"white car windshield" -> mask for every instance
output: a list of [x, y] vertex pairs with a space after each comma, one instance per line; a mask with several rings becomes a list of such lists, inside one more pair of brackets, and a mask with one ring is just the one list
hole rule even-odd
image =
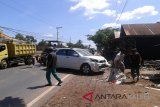
[[77, 49], [76, 51], [82, 55], [85, 56], [93, 56], [93, 54], [88, 51], [84, 49]]

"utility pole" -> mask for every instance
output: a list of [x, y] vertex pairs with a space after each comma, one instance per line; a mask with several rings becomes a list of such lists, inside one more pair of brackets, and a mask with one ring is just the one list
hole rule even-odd
[[61, 27], [56, 27], [57, 31], [57, 42], [59, 38], [58, 39], [59, 33], [60, 32], [58, 32], [60, 28], [63, 28]]

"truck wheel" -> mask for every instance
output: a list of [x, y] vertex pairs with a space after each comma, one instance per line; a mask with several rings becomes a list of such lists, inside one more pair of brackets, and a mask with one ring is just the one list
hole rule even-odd
[[6, 69], [7, 67], [7, 61], [6, 60], [2, 60], [1, 63], [1, 67], [2, 69]]
[[27, 61], [23, 62], [26, 64], [24, 65], [28, 65]]
[[85, 74], [87, 74], [91, 73], [91, 69], [89, 64], [83, 64], [81, 67], [81, 71]]
[[35, 58], [32, 58], [32, 64], [35, 65]]
[[26, 65], [31, 65], [33, 63], [33, 59], [31, 58], [27, 58], [27, 60], [26, 58], [24, 62], [25, 64]]
[[24, 61], [25, 65], [28, 65], [28, 60], [26, 58]]
[[32, 58], [29, 58], [27, 61], [28, 65], [31, 65], [32, 63]]

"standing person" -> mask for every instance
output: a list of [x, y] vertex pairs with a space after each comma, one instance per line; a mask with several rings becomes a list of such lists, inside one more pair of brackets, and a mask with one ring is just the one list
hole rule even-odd
[[121, 70], [121, 72], [125, 73], [124, 72], [125, 68], [124, 64], [125, 50], [123, 49], [121, 49], [119, 53], [118, 52], [114, 60], [114, 67]]
[[56, 73], [56, 69], [57, 57], [55, 53], [54, 54], [54, 50], [51, 46], [49, 49], [50, 51], [49, 55], [47, 57], [47, 67], [46, 78], [48, 82], [49, 83], [45, 86], [52, 86], [51, 77], [51, 72], [52, 74], [55, 78], [55, 79], [59, 81], [60, 82], [56, 85], [59, 85], [63, 82], [61, 80]]
[[114, 52], [113, 50], [112, 59], [112, 67], [114, 68], [115, 67], [114, 62], [114, 60], [116, 56], [119, 51], [118, 47]]
[[136, 48], [132, 49], [131, 48], [131, 52], [129, 56], [130, 61], [129, 59], [131, 67], [131, 75], [134, 81], [135, 77], [135, 72], [137, 75], [137, 82], [139, 79], [140, 72], [139, 74], [140, 65], [142, 61], [142, 59], [139, 53], [139, 51], [138, 53]]

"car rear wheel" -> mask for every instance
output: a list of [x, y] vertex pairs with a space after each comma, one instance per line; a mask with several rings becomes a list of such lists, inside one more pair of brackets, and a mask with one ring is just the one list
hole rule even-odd
[[89, 64], [83, 64], [81, 67], [81, 71], [85, 74], [87, 74], [91, 73], [91, 69]]

